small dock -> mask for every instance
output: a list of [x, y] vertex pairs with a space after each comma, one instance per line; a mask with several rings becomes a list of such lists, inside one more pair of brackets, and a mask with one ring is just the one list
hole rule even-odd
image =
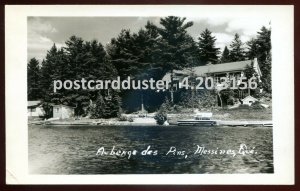
[[90, 122], [71, 122], [55, 121], [51, 121], [49, 122], [45, 122], [44, 125], [59, 126], [81, 126], [90, 125]]
[[180, 126], [212, 126], [217, 125], [217, 121], [215, 120], [179, 120], [178, 122], [177, 120], [177, 125]]
[[218, 121], [218, 125], [231, 126], [258, 126], [271, 127], [273, 126], [273, 122], [271, 121], [235, 121], [237, 120], [233, 121], [224, 121], [220, 120], [222, 121]]

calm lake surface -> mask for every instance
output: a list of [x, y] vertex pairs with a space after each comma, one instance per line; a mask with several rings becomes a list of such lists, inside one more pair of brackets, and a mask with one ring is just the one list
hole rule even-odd
[[[273, 173], [273, 153], [272, 128], [260, 127], [180, 127], [176, 126], [160, 127], [156, 126], [150, 127], [141, 126], [141, 127], [85, 126], [57, 126], [47, 127], [40, 125], [29, 125], [29, 171], [33, 174], [155, 174], [210, 173]], [[124, 157], [113, 155], [109, 155], [114, 145], [114, 152], [121, 150], [130, 151], [137, 150], [136, 155], [127, 155]], [[96, 155], [98, 150], [103, 147], [108, 154]], [[245, 154], [245, 149], [240, 150], [241, 144], [245, 144], [250, 154]], [[149, 146], [148, 155], [142, 155], [143, 151]], [[198, 147], [202, 147], [202, 152], [195, 153]], [[170, 148], [174, 149], [176, 146], [176, 152], [168, 152]], [[254, 147], [253, 154], [249, 151]]]

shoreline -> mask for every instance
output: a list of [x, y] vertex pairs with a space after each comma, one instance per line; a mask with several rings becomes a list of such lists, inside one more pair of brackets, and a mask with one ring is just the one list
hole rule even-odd
[[[36, 125], [59, 126], [165, 126], [163, 125], [158, 125], [154, 119], [155, 113], [150, 113], [143, 117], [133, 114], [123, 114], [125, 120], [121, 120], [118, 118], [111, 118], [107, 119], [99, 118], [101, 119], [79, 118], [72, 118], [64, 119], [54, 118], [46, 120], [42, 120], [39, 118], [28, 118], [28, 124]], [[213, 111], [214, 115], [213, 120], [217, 122], [216, 126], [273, 126], [272, 117], [272, 110], [267, 109], [265, 110], [225, 110]], [[190, 119], [196, 114], [192, 112], [182, 112], [180, 113], [168, 113], [167, 116], [169, 126], [177, 126], [177, 122], [180, 120]]]
[[[105, 120], [97, 121], [97, 119], [93, 120], [95, 121], [84, 121], [76, 120], [70, 121], [70, 120], [48, 121], [43, 121], [29, 122], [28, 125], [34, 125], [55, 126], [157, 126], [161, 127], [174, 126], [178, 126], [177, 122], [175, 123], [173, 122], [168, 125], [159, 125], [155, 122], [151, 122], [145, 123], [137, 122], [119, 121], [115, 121]], [[232, 127], [236, 126], [245, 127], [270, 127], [274, 126], [272, 120], [216, 120], [217, 124], [213, 126], [227, 126]], [[189, 126], [193, 126], [195, 125], [191, 125]]]

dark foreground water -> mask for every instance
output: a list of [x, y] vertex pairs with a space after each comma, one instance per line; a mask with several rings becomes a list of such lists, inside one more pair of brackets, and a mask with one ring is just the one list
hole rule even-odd
[[[176, 127], [106, 127], [102, 126], [88, 127], [59, 127], [29, 126], [29, 169], [31, 174], [156, 174], [163, 173], [163, 174], [174, 173], [178, 174], [187, 173], [273, 173], [273, 156], [272, 129], [263, 127]], [[117, 156], [118, 150], [122, 150], [124, 156]]]

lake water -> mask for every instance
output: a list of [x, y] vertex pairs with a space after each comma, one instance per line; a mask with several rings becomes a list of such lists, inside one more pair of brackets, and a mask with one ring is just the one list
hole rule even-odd
[[[29, 171], [33, 174], [169, 174], [196, 173], [200, 174], [205, 173], [273, 173], [273, 153], [272, 128], [260, 127], [187, 127], [176, 126], [160, 127], [156, 126], [150, 127], [141, 126], [141, 127], [86, 126], [86, 127], [67, 126], [62, 127], [58, 126], [47, 127], [39, 125], [29, 125]], [[131, 151], [131, 155], [128, 154], [124, 157], [114, 155], [118, 150]], [[101, 147], [103, 147], [107, 155], [102, 152]], [[144, 151], [149, 146], [148, 152]], [[203, 149], [197, 151], [200, 146]], [[246, 145], [248, 153], [245, 152]], [[115, 145], [113, 152], [110, 152]], [[239, 148], [244, 144], [242, 149]], [[135, 149], [136, 155], [133, 154]]]

